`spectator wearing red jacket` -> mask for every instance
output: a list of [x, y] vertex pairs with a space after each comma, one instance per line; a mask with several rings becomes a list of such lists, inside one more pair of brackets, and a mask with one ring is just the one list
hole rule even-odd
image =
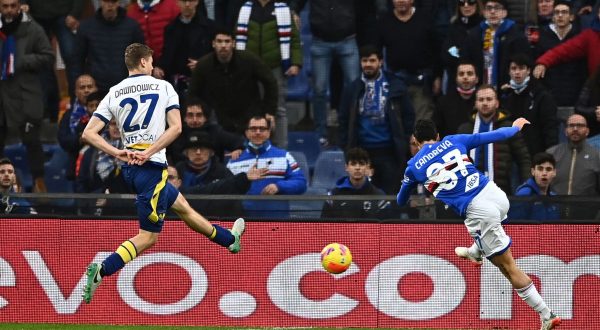
[[161, 57], [164, 40], [164, 29], [169, 23], [179, 15], [180, 11], [175, 0], [137, 0], [128, 7], [127, 16], [137, 21], [142, 29], [146, 43], [154, 52], [154, 59], [157, 60]]
[[598, 14], [593, 20], [589, 29], [583, 30], [580, 34], [557, 46], [549, 50], [536, 60], [537, 65], [534, 70], [534, 76], [539, 79], [544, 77], [546, 69], [555, 65], [580, 59], [587, 58], [588, 72], [590, 76], [600, 65], [600, 7], [598, 8]]

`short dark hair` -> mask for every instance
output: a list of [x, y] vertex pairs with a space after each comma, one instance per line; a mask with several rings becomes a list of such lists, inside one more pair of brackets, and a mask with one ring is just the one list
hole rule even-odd
[[541, 152], [537, 153], [533, 156], [531, 164], [531, 168], [535, 168], [535, 166], [540, 165], [546, 162], [549, 162], [554, 167], [556, 167], [556, 163], [555, 159], [553, 155], [546, 152]]
[[380, 48], [375, 46], [375, 45], [368, 44], [361, 47], [360, 47], [359, 51], [359, 55], [361, 59], [372, 55], [376, 55], [378, 59], [382, 60], [383, 56], [382, 52]]
[[251, 119], [252, 120], [265, 120], [269, 129], [271, 128], [271, 123], [266, 116], [267, 115], [253, 115], [252, 117], [248, 119], [247, 123], [246, 128], [249, 128]]
[[354, 147], [356, 148], [351, 148], [346, 151], [345, 154], [345, 163], [348, 164], [351, 162], [355, 162], [367, 164], [370, 164], [370, 157], [367, 151], [359, 147]]
[[494, 93], [497, 99], [498, 99], [498, 93], [496, 89], [493, 85], [489, 84], [482, 84], [477, 88], [476, 93], [476, 95], [479, 91], [487, 89], [491, 89]]
[[126, 65], [128, 70], [132, 70], [138, 67], [142, 58], [147, 58], [153, 56], [153, 50], [148, 46], [144, 44], [138, 43], [133, 43], [126, 47], [124, 56]]
[[186, 100], [186, 102], [185, 106], [183, 109], [182, 114], [184, 117], [187, 113], [187, 111], [188, 107], [195, 106], [199, 106], [202, 110], [204, 114], [205, 118], [209, 118], [211, 111], [211, 109], [205, 101], [197, 97], [191, 97]]
[[231, 28], [221, 25], [219, 26], [218, 26], [214, 29], [214, 33], [212, 37], [212, 40], [215, 40], [217, 35], [226, 35], [230, 37], [235, 40], [235, 34], [234, 32]]
[[6, 157], [2, 157], [4, 158], [0, 158], [0, 165], [12, 165], [14, 168], [14, 165], [10, 159]]
[[559, 5], [564, 5], [569, 7], [571, 15], [573, 12], [573, 3], [572, 5], [571, 1], [565, 0], [556, 0], [555, 2], [554, 0], [553, 8], [554, 8]]
[[531, 58], [527, 55], [522, 53], [518, 53], [516, 54], [515, 54], [510, 57], [510, 62], [508, 63], [514, 63], [519, 66], [525, 66], [530, 69], [531, 67], [532, 69], [532, 63]]
[[89, 94], [86, 99], [86, 106], [89, 102], [93, 101], [97, 101], [100, 102], [104, 97], [104, 93], [97, 91]]
[[413, 134], [417, 142], [421, 143], [425, 141], [433, 140], [437, 139], [438, 134], [436, 126], [434, 122], [430, 119], [421, 119], [416, 122], [414, 132]]
[[476, 76], [477, 74], [477, 67], [473, 61], [463, 58], [462, 58], [457, 62], [456, 69], [457, 73], [458, 71], [458, 67], [462, 65], [468, 65], [472, 66], [475, 70]]

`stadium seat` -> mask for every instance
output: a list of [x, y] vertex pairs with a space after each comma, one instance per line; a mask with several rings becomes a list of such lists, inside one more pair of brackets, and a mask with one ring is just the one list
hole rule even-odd
[[309, 169], [312, 170], [313, 169], [318, 156], [321, 151], [321, 147], [319, 141], [319, 136], [317, 132], [311, 131], [292, 131], [288, 133], [288, 151], [298, 151], [303, 152], [306, 157]]
[[[68, 163], [69, 159], [68, 154], [61, 148], [56, 148], [49, 161], [45, 163], [44, 167], [45, 169], [44, 178], [48, 193], [74, 193], [74, 182], [66, 179], [66, 172], [69, 165]], [[74, 199], [56, 199], [51, 201], [54, 206], [69, 207], [74, 205]]]
[[586, 140], [590, 145], [598, 149], [600, 149], [600, 135], [598, 135], [591, 137]]
[[289, 151], [292, 156], [295, 159], [304, 175], [308, 184], [310, 184], [310, 171], [306, 157], [303, 152], [299, 151]]
[[[308, 201], [310, 200], [290, 200], [290, 217], [298, 219], [316, 219], [320, 218], [323, 205], [324, 201], [322, 200]], [[327, 189], [309, 187], [305, 193], [305, 195], [327, 195]]]
[[340, 178], [347, 175], [345, 171], [345, 160], [343, 151], [322, 151], [320, 154], [315, 164], [311, 187], [331, 190], [335, 185], [336, 181]]

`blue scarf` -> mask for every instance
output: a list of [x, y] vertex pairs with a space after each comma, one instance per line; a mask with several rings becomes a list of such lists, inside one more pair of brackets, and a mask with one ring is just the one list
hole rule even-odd
[[[491, 81], [488, 83], [494, 86], [498, 85], [499, 59], [499, 55], [501, 39], [505, 33], [509, 31], [512, 26], [516, 23], [510, 19], [504, 19], [500, 26], [496, 30], [494, 34], [493, 53], [492, 74]], [[489, 27], [487, 20], [480, 22], [480, 26], [482, 30], [482, 40], [484, 40], [486, 31]]]
[[10, 35], [6, 36], [0, 32], [0, 37], [2, 37], [3, 41], [1, 63], [1, 71], [0, 80], [6, 80], [14, 75], [15, 69], [15, 64], [16, 43], [14, 35]]
[[69, 119], [69, 125], [71, 132], [71, 133], [75, 133], [77, 127], [80, 122], [82, 117], [84, 117], [87, 113], [85, 107], [78, 102], [77, 99], [73, 106], [74, 108]]
[[[96, 172], [103, 182], [108, 178], [111, 173], [116, 169], [115, 175], [118, 175], [120, 169], [123, 162], [116, 158], [98, 149], [96, 168]], [[123, 145], [121, 139], [111, 140], [107, 131], [103, 135], [104, 139], [111, 145], [118, 149], [122, 149]]]
[[522, 83], [519, 84], [517, 83], [512, 79], [510, 81], [510, 85], [511, 89], [513, 89], [516, 94], [520, 94], [524, 89], [526, 89], [530, 80], [530, 76], [527, 76]]
[[363, 74], [361, 78], [365, 85], [365, 91], [359, 108], [361, 112], [359, 113], [363, 116], [371, 118], [371, 120], [378, 122], [383, 122], [385, 119], [385, 111], [384, 111], [389, 93], [388, 83], [384, 74], [380, 70], [378, 79], [372, 80], [368, 80]]

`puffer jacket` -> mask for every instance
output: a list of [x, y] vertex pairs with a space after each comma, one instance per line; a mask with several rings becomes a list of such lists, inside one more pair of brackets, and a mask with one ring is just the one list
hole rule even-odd
[[[280, 45], [276, 20], [261, 23], [251, 20], [248, 22], [248, 40], [246, 49], [261, 58], [266, 65], [272, 69], [281, 66], [281, 56]], [[296, 24], [292, 24], [292, 31], [290, 49], [290, 55], [291, 65], [302, 66], [302, 53], [299, 32], [295, 25]]]
[[150, 2], [147, 10], [144, 10], [143, 6], [140, 6], [140, 0], [132, 4], [128, 7], [127, 16], [137, 21], [143, 32], [146, 43], [154, 52], [153, 56], [155, 60], [160, 59], [162, 52], [164, 40], [164, 30], [167, 25], [179, 15], [180, 10], [175, 0], [155, 0]]

